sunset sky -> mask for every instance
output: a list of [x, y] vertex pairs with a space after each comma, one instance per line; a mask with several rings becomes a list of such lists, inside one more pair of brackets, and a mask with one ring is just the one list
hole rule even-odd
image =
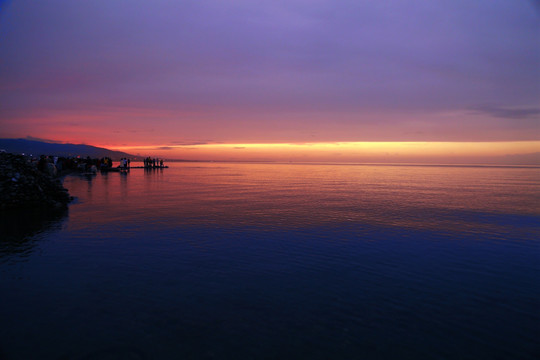
[[487, 159], [537, 159], [540, 164], [540, 4], [531, 0], [442, 0], [438, 1], [290, 0], [230, 1], [208, 0], [102, 0], [84, 1], [62, 0], [0, 0], [0, 138], [35, 138], [74, 143], [84, 143], [134, 153], [171, 158], [214, 160], [407, 161], [482, 162]]

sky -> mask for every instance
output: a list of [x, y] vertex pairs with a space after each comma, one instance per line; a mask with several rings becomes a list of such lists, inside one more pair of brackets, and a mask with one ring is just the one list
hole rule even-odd
[[415, 161], [435, 157], [449, 161], [517, 159], [519, 154], [540, 163], [540, 0], [380, 0], [288, 0], [230, 1], [212, 0], [103, 0], [83, 1], [61, 0], [0, 0], [0, 138], [34, 138], [93, 145], [168, 158], [234, 160]]

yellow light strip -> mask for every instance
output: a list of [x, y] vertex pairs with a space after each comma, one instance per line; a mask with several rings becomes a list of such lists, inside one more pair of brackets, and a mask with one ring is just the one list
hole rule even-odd
[[514, 142], [338, 142], [316, 143], [276, 143], [266, 144], [262, 143], [216, 144], [184, 145], [156, 145], [124, 146], [114, 147], [113, 149], [127, 152], [132, 151], [172, 152], [177, 153], [183, 150], [198, 150], [202, 152], [244, 150], [268, 153], [275, 152], [298, 152], [317, 153], [331, 151], [337, 151], [349, 154], [394, 154], [411, 155], [434, 156], [449, 155], [464, 156], [520, 154], [540, 152], [540, 141], [516, 141]]

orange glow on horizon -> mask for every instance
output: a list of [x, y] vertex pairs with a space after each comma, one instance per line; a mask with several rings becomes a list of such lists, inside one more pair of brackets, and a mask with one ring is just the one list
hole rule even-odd
[[442, 161], [458, 163], [462, 161], [472, 160], [482, 162], [482, 158], [510, 156], [540, 153], [540, 141], [518, 141], [516, 142], [336, 142], [314, 143], [228, 144], [170, 145], [117, 146], [112, 149], [144, 156], [156, 156], [171, 159], [200, 160], [251, 161], [322, 161], [355, 162], [432, 162]]

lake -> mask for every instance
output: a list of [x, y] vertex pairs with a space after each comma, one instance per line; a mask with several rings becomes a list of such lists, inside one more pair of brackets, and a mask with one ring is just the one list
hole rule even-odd
[[537, 359], [540, 355], [540, 168], [515, 167], [401, 166], [341, 164], [171, 163], [169, 169], [133, 169], [127, 174], [69, 175], [63, 183], [75, 200], [64, 215], [43, 218], [27, 212], [5, 221], [11, 227], [0, 243], [0, 359], [461, 359]]

